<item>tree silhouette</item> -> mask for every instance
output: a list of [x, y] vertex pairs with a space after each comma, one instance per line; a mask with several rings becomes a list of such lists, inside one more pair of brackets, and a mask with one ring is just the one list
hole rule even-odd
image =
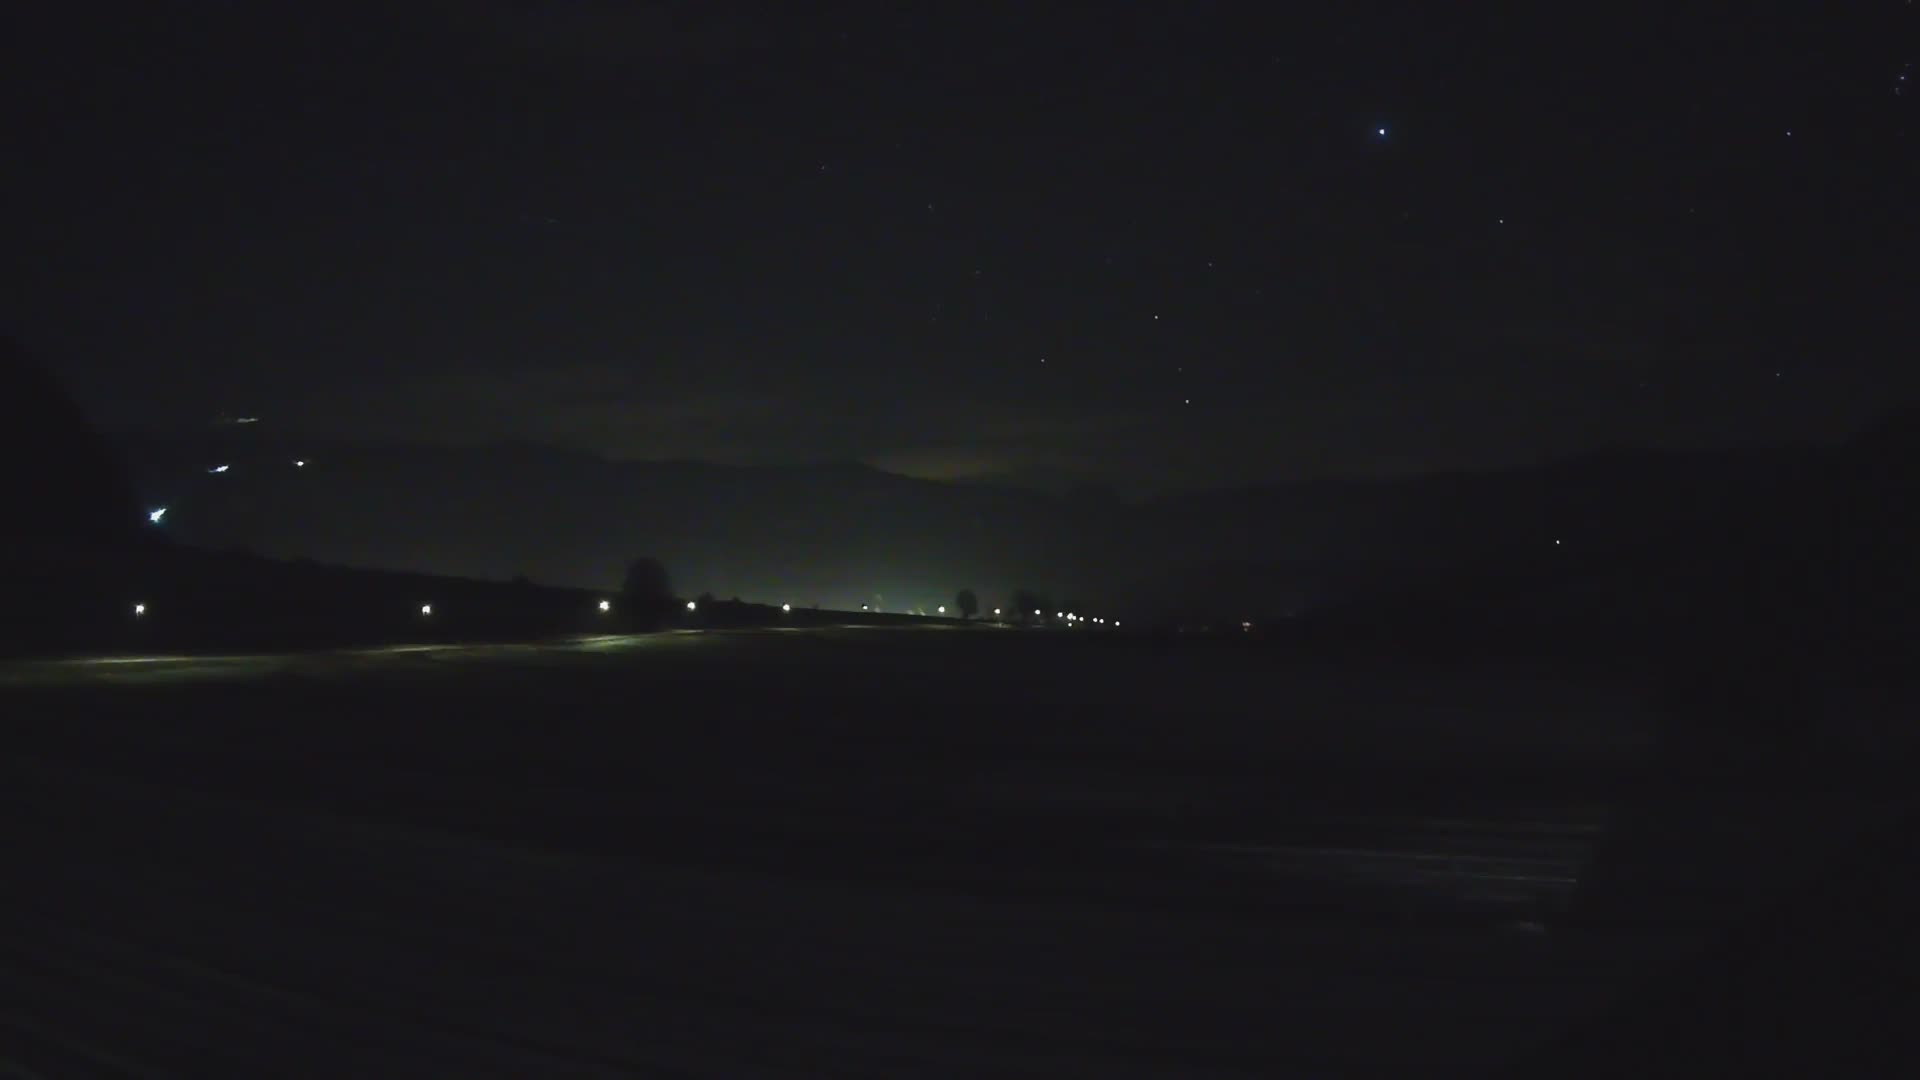
[[1031, 589], [1020, 589], [1015, 591], [1011, 599], [1012, 612], [1016, 621], [1027, 621], [1044, 622], [1047, 603], [1042, 595]]
[[956, 599], [956, 607], [964, 619], [971, 619], [978, 613], [979, 605], [976, 594], [969, 588], [963, 588], [958, 593]]
[[672, 610], [673, 600], [668, 574], [663, 564], [651, 557], [639, 557], [630, 562], [621, 592], [621, 609], [631, 619], [641, 626], [657, 626], [664, 622]]

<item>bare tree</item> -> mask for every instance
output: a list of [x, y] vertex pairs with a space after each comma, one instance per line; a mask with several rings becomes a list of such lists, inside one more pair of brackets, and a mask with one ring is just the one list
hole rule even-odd
[[669, 577], [664, 566], [659, 560], [649, 557], [641, 557], [633, 560], [629, 565], [621, 592], [621, 610], [631, 619], [642, 626], [653, 626], [664, 622], [673, 609], [673, 600]]
[[1027, 622], [1044, 623], [1047, 617], [1044, 613], [1047, 607], [1045, 598], [1032, 589], [1018, 589], [1011, 598], [1012, 614], [1016, 621]]

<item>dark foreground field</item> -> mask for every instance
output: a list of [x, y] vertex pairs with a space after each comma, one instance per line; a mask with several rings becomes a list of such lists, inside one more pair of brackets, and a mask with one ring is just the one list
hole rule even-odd
[[1387, 667], [1333, 669], [1250, 648], [1155, 646], [1143, 640], [930, 629], [770, 631], [589, 638], [556, 645], [426, 647], [254, 657], [33, 662], [0, 671], [13, 751], [1, 760], [8, 886], [0, 896], [0, 1064], [17, 1075], [1324, 1076], [1602, 1072], [1595, 1050], [1685, 1019], [1672, 994], [1708, 964], [1747, 984], [1766, 978], [1764, 943], [1716, 961], [1730, 935], [1906, 814], [1907, 786], [1899, 770], [1801, 771], [1791, 781], [1695, 764], [1682, 774], [1654, 760], [1656, 715], [1629, 684], [1536, 670]]

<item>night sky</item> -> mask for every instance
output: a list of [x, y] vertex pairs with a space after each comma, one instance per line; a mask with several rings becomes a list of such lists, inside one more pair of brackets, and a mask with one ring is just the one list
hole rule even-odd
[[550, 2], [109, 4], [46, 4], [7, 32], [6, 326], [37, 351], [103, 426], [183, 429], [228, 412], [311, 437], [472, 442], [522, 438], [630, 457], [788, 463], [854, 459], [923, 477], [1091, 481], [1129, 492], [1530, 462], [1613, 445], [1707, 445], [1835, 437], [1920, 394], [1920, 9], [1905, 0], [1752, 4], [940, 5]]

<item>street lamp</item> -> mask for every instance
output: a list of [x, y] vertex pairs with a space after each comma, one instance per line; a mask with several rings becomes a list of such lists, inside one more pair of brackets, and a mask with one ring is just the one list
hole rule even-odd
[[230, 464], [220, 464], [210, 468], [208, 471], [214, 474], [221, 474], [227, 472], [230, 468]]
[[611, 611], [611, 600], [603, 599], [598, 602], [598, 610], [603, 613]]
[[790, 603], [782, 603], [781, 609], [783, 613], [790, 613], [792, 609]]
[[690, 600], [686, 602], [686, 609], [690, 612], [697, 610], [697, 605], [695, 601]]
[[429, 617], [432, 613], [432, 605], [429, 603], [423, 603], [420, 607], [420, 613], [422, 617]]
[[135, 617], [142, 617], [145, 615], [147, 608], [143, 602], [136, 602], [133, 606], [132, 610]]
[[158, 507], [148, 512], [147, 517], [150, 523], [157, 525], [160, 524], [167, 512], [167, 507]]
[[937, 613], [944, 615], [946, 610], [946, 608], [942, 605], [937, 607]]

